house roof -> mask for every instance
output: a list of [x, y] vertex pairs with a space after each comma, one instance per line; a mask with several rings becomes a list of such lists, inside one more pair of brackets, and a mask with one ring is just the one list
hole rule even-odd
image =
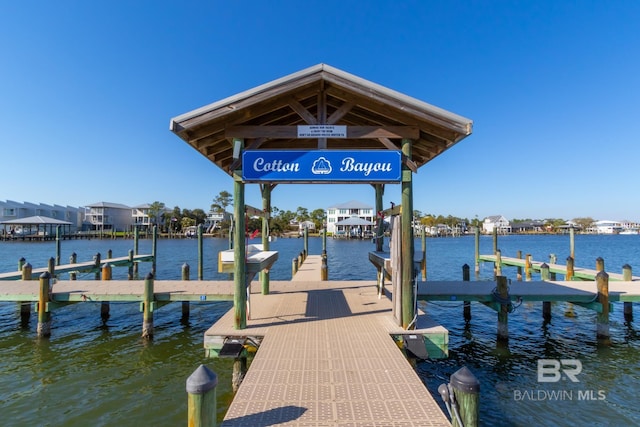
[[[303, 150], [320, 149], [385, 149], [400, 150], [403, 137], [411, 140], [413, 169], [421, 166], [472, 133], [472, 121], [468, 119], [325, 64], [319, 64], [194, 110], [171, 119], [169, 129], [229, 175], [241, 167], [240, 161], [233, 158], [233, 138], [245, 138], [245, 149], [299, 149]], [[345, 139], [297, 138], [296, 125], [345, 125], [360, 132], [357, 136], [350, 133]]]
[[130, 209], [132, 208], [123, 204], [108, 202], [97, 202], [90, 204], [86, 205], [86, 207], [103, 207], [107, 208], [126, 209]]
[[354, 200], [348, 202], [330, 206], [329, 209], [370, 209], [374, 208], [372, 206], [362, 202]]
[[356, 216], [352, 216], [348, 218], [341, 221], [336, 222], [335, 225], [359, 226], [364, 225], [373, 225], [373, 223]]
[[10, 220], [0, 222], [0, 224], [17, 225], [39, 225], [43, 224], [50, 225], [73, 225], [73, 223], [53, 218], [42, 216], [33, 216], [29, 217]]

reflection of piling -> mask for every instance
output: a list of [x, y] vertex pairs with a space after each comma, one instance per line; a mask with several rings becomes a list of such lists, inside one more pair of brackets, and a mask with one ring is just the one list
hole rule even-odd
[[[629, 322], [633, 321], [633, 313], [632, 302], [624, 302], [624, 315], [625, 321]], [[632, 267], [626, 263], [623, 267], [623, 281], [632, 281]]]
[[[101, 318], [104, 324], [109, 318], [110, 316], [110, 303], [107, 301], [101, 301]], [[102, 281], [108, 281], [112, 279], [112, 266], [107, 263], [102, 266]]]

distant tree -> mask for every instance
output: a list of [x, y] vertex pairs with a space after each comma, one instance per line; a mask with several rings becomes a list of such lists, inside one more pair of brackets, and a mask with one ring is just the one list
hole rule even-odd
[[228, 192], [223, 190], [219, 194], [218, 196], [213, 199], [213, 203], [210, 208], [215, 212], [226, 212], [226, 208], [233, 205], [233, 199], [232, 195]]
[[299, 222], [305, 221], [309, 220], [309, 213], [307, 208], [302, 207], [298, 207], [296, 211], [296, 215], [295, 219]]
[[314, 209], [310, 214], [310, 220], [315, 224], [316, 228], [316, 230], [319, 230], [323, 228], [325, 219], [325, 213], [324, 209]]
[[195, 208], [191, 213], [191, 217], [195, 220], [196, 224], [202, 224], [206, 221], [207, 215], [204, 210], [203, 210], [199, 208]]
[[180, 224], [181, 224], [182, 230], [183, 230], [191, 226], [195, 225], [195, 222], [193, 218], [185, 217], [183, 217]]
[[165, 204], [161, 202], [157, 201], [155, 201], [150, 205], [149, 209], [149, 213], [150, 219], [152, 224], [158, 224], [158, 220], [160, 219], [162, 213], [164, 213], [165, 208]]
[[592, 226], [595, 222], [594, 218], [588, 217], [581, 217], [577, 218], [574, 218], [572, 221], [576, 223], [578, 227], [579, 227], [583, 230], [585, 230]]

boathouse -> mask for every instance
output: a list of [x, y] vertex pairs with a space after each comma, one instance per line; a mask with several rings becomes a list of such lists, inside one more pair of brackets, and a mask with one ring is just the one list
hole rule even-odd
[[[398, 320], [405, 329], [410, 328], [415, 311], [414, 282], [415, 278], [412, 218], [413, 208], [412, 175], [421, 167], [472, 133], [472, 121], [468, 119], [325, 64], [319, 64], [175, 117], [170, 122], [170, 129], [234, 180], [234, 217], [236, 230], [245, 230], [245, 184], [259, 184], [262, 196], [263, 226], [263, 249], [269, 251], [267, 227], [273, 189], [280, 184], [346, 183], [371, 184], [375, 192], [376, 211], [380, 216], [383, 211], [383, 196], [386, 184], [398, 184], [401, 191], [401, 207], [390, 213], [400, 217], [401, 242], [399, 272], [394, 281], [394, 299], [400, 302]], [[246, 267], [244, 262], [236, 262], [234, 270], [236, 329], [246, 328]], [[245, 236], [237, 232], [234, 238], [234, 256], [237, 261], [246, 259]], [[268, 273], [263, 275], [263, 292], [268, 293]], [[382, 251], [381, 240], [376, 250]], [[305, 162], [309, 163], [308, 170], [304, 169]]]

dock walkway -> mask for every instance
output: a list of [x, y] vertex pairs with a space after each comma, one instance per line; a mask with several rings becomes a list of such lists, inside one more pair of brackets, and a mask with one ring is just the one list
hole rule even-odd
[[302, 426], [447, 426], [452, 425], [391, 336], [397, 334], [436, 332], [447, 334], [446, 329], [433, 323], [423, 313], [419, 318], [417, 331], [405, 331], [392, 320], [392, 303], [386, 295], [379, 299], [376, 281], [272, 281], [269, 296], [259, 293], [259, 286], [253, 286], [251, 297], [251, 318], [247, 320], [247, 329], [234, 330], [234, 314], [232, 309], [205, 333], [205, 347], [212, 341], [239, 335], [263, 337], [260, 347], [227, 412], [222, 427], [271, 425]]

